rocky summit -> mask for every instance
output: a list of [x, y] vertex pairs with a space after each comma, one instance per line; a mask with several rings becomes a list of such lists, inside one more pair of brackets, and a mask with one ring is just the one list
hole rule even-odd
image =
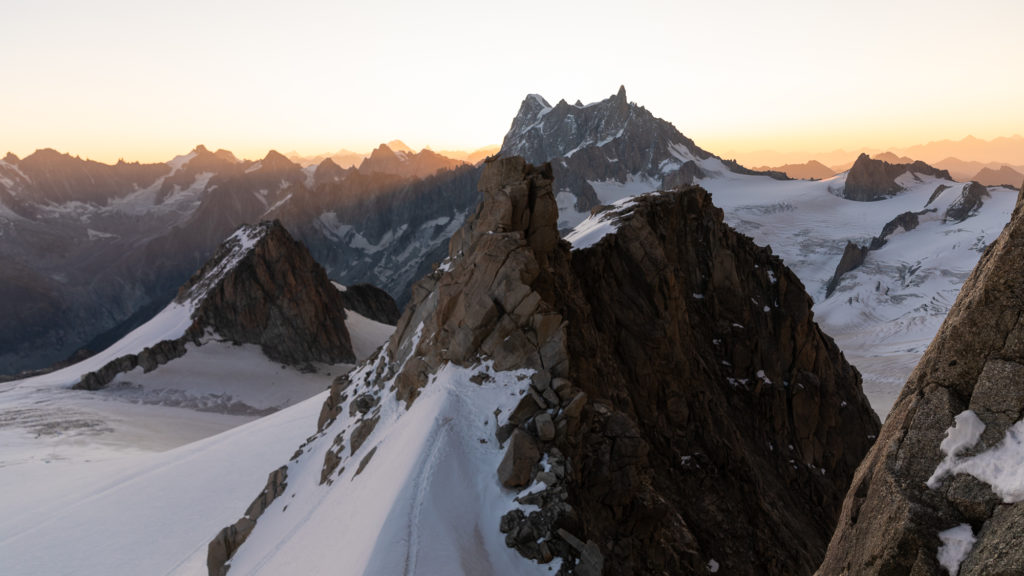
[[952, 180], [947, 170], [936, 169], [921, 161], [893, 164], [880, 159], [873, 159], [862, 152], [848, 172], [843, 191], [843, 197], [851, 200], [864, 201], [873, 201], [880, 200], [898, 193], [904, 189], [896, 179], [907, 173], [927, 175], [946, 180]]
[[[724, 224], [708, 193], [698, 188], [651, 194], [598, 213], [587, 224], [606, 235], [573, 245], [559, 238], [551, 169], [513, 157], [487, 161], [479, 182], [483, 203], [451, 240], [447, 260], [417, 283], [389, 344], [351, 374], [336, 379], [320, 413], [317, 428], [236, 524], [226, 528], [210, 543], [209, 573], [287, 566], [288, 542], [317, 537], [326, 525], [334, 534], [366, 539], [368, 530], [353, 531], [351, 513], [372, 533], [356, 573], [394, 573], [412, 565], [426, 574], [453, 568], [447, 557], [456, 554], [463, 573], [521, 574], [548, 566], [560, 574], [811, 574], [821, 560], [853, 472], [880, 428], [861, 390], [859, 376], [812, 320], [811, 302], [798, 279], [774, 256]], [[376, 498], [394, 490], [396, 500], [380, 508], [357, 500], [372, 481]], [[323, 548], [321, 565], [356, 560]], [[272, 550], [264, 547], [283, 532], [292, 536]], [[447, 503], [457, 485], [458, 505]], [[424, 452], [406, 453], [422, 442]], [[316, 507], [334, 505], [329, 515]]]
[[1024, 514], [1024, 484], [1020, 481], [1022, 418], [1024, 411], [1024, 330], [1022, 288], [1024, 281], [1024, 192], [1020, 195], [1010, 223], [987, 250], [962, 289], [939, 332], [904, 387], [876, 443], [857, 472], [842, 509], [839, 523], [819, 575], [1007, 575], [1024, 573], [1024, 555], [1020, 527]]
[[295, 241], [277, 220], [241, 227], [224, 242], [211, 260], [180, 288], [174, 303], [191, 309], [191, 325], [179, 339], [160, 342], [139, 352], [115, 359], [97, 371], [86, 374], [75, 387], [92, 390], [104, 387], [118, 374], [142, 365], [146, 372], [186, 353], [188, 343], [199, 345], [209, 337], [259, 345], [268, 359], [303, 368], [313, 362], [334, 363], [355, 361], [349, 334], [345, 324], [345, 300], [303, 245]]

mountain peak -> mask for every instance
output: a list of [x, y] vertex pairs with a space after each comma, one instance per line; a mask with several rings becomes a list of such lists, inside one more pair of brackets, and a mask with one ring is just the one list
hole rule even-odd
[[851, 200], [862, 201], [871, 201], [880, 200], [898, 193], [904, 189], [896, 180], [905, 173], [909, 172], [928, 175], [947, 180], [953, 180], [947, 171], [937, 169], [921, 161], [916, 161], [908, 163], [891, 163], [881, 159], [873, 159], [865, 153], [861, 153], [848, 172], [844, 186], [843, 197]]
[[222, 245], [215, 255], [179, 290], [176, 301], [194, 306], [193, 325], [211, 328], [221, 336], [233, 341], [259, 344], [267, 356], [273, 360], [295, 365], [313, 362], [352, 362], [354, 357], [345, 321], [344, 305], [339, 293], [328, 279], [324, 270], [311, 256], [305, 246], [292, 238], [278, 220], [240, 226]]
[[103, 389], [120, 373], [131, 371], [140, 365], [146, 373], [188, 353], [188, 345], [201, 346], [210, 335], [236, 343], [258, 344], [266, 356], [273, 361], [305, 368], [316, 362], [331, 364], [354, 361], [355, 357], [345, 321], [344, 300], [319, 264], [315, 262], [304, 245], [294, 240], [277, 220], [241, 226], [224, 241], [214, 256], [180, 288], [172, 306], [184, 307], [192, 322], [180, 337], [161, 341], [138, 352], [116, 358], [97, 370], [83, 375], [73, 388], [91, 390]]
[[415, 152], [401, 140], [396, 139], [388, 142], [387, 145], [391, 150], [396, 151], [410, 153]]
[[261, 170], [268, 170], [277, 171], [290, 170], [298, 166], [276, 150], [270, 150], [262, 160], [261, 165]]
[[[527, 96], [503, 141], [500, 156], [522, 156], [530, 163], [552, 162], [559, 187], [577, 197], [575, 209], [581, 220], [590, 209], [601, 203], [594, 187], [594, 182], [650, 182], [650, 190], [688, 184], [705, 175], [700, 163], [713, 157], [671, 125], [638, 105], [629, 103], [624, 85], [616, 93], [603, 100], [585, 105], [568, 105], [564, 99], [552, 108], [543, 97], [532, 94]], [[707, 167], [713, 171], [726, 170], [741, 172], [742, 167], [713, 162]]]
[[15, 164], [19, 162], [19, 158], [13, 152], [9, 152], [4, 156], [3, 161], [9, 164]]

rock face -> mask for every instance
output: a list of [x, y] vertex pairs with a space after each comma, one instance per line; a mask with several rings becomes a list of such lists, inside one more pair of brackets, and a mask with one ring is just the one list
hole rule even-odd
[[907, 164], [891, 164], [885, 161], [871, 158], [866, 154], [861, 153], [849, 171], [844, 188], [843, 197], [851, 200], [862, 201], [871, 201], [880, 200], [898, 193], [903, 189], [895, 180], [907, 172], [929, 175], [948, 180], [952, 179], [947, 171], [936, 169], [920, 161]]
[[387, 292], [369, 284], [357, 284], [346, 288], [341, 294], [345, 308], [373, 320], [390, 325], [395, 325], [400, 317], [400, 312], [394, 300]]
[[[1022, 288], [1024, 284], [1024, 191], [1011, 220], [997, 241], [988, 248], [962, 289], [943, 326], [904, 387], [875, 444], [857, 472], [843, 506], [839, 524], [818, 575], [937, 575], [949, 573], [964, 576], [1024, 573], [1024, 550], [1018, 527], [1024, 514], [1024, 493], [1019, 485], [999, 472], [1016, 474], [1024, 464], [1019, 453], [1019, 422], [1024, 411], [1024, 330]], [[961, 554], [954, 554], [955, 546], [946, 543], [959, 534], [964, 544]], [[990, 451], [1002, 443], [1005, 451], [1000, 454]]]
[[[620, 87], [617, 93], [602, 101], [585, 106], [581, 103], [570, 105], [563, 99], [552, 107], [541, 95], [533, 94], [527, 96], [505, 137], [499, 154], [504, 157], [521, 156], [533, 164], [551, 161], [557, 192], [568, 192], [576, 197], [575, 210], [586, 213], [601, 203], [590, 181], [615, 181], [624, 183], [633, 178], [645, 178], [664, 188], [692, 184], [694, 178], [706, 175], [697, 163], [716, 157], [699, 147], [670, 123], [656, 117], [643, 107], [628, 101], [624, 87]], [[716, 166], [735, 172], [754, 173], [725, 160]], [[775, 177], [786, 178], [780, 172]]]
[[833, 275], [826, 288], [826, 297], [830, 296], [838, 286], [841, 278], [844, 274], [860, 266], [865, 260], [869, 251], [871, 248], [867, 246], [861, 246], [853, 242], [848, 241], [841, 258]]
[[227, 561], [245, 541], [255, 526], [256, 522], [271, 502], [283, 493], [287, 486], [287, 467], [283, 466], [269, 474], [265, 488], [252, 502], [242, 518], [230, 526], [226, 527], [209, 543], [207, 559], [208, 572], [209, 576], [224, 576], [228, 569]]
[[140, 352], [118, 358], [97, 371], [85, 375], [74, 388], [94, 390], [104, 387], [118, 374], [142, 366], [146, 372], [186, 353], [186, 343], [200, 344], [202, 338], [211, 332], [232, 342], [258, 344], [269, 359], [301, 367], [313, 362], [333, 363], [354, 362], [355, 357], [345, 322], [344, 300], [305, 247], [291, 238], [278, 221], [242, 227], [227, 239], [212, 259], [178, 290], [177, 303], [192, 306], [192, 324], [181, 338], [161, 342]]
[[966, 219], [974, 213], [982, 206], [984, 199], [990, 197], [988, 189], [984, 186], [976, 182], [970, 182], [964, 186], [960, 199], [949, 206], [944, 216], [945, 221], [961, 222]]
[[706, 191], [695, 188], [640, 197], [618, 220], [618, 230], [590, 247], [572, 252], [572, 278], [567, 285], [570, 379], [589, 399], [560, 447], [573, 466], [568, 500], [576, 512], [574, 530], [600, 545], [606, 574], [705, 573], [712, 564], [729, 574], [810, 574], [821, 560], [851, 474], [877, 434], [879, 423], [861, 391], [859, 375], [813, 321], [810, 300], [799, 280], [768, 251], [726, 226]]
[[[292, 238], [278, 221], [243, 228], [229, 239], [209, 262], [180, 289], [176, 301], [198, 301], [193, 316], [194, 324], [214, 330], [223, 337], [237, 342], [258, 344], [269, 358], [289, 364], [353, 362], [355, 358], [345, 323], [344, 301], [327, 277], [322, 267], [317, 264], [303, 246]], [[251, 249], [240, 253], [247, 243], [252, 243]]]
[[[832, 295], [838, 287], [843, 275], [861, 266], [865, 261], [870, 251], [877, 250], [885, 245], [889, 237], [901, 230], [906, 231], [914, 230], [920, 224], [920, 217], [930, 212], [935, 212], [935, 208], [923, 210], [919, 212], [903, 212], [885, 224], [878, 236], [873, 237], [867, 246], [861, 246], [851, 241], [848, 241], [841, 258], [832, 277], [826, 287], [826, 298]], [[941, 185], [936, 192], [936, 195], [947, 187]]]

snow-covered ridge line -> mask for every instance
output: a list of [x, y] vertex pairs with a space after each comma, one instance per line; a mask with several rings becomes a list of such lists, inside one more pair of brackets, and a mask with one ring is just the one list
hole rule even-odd
[[574, 250], [587, 248], [597, 243], [604, 237], [617, 231], [622, 218], [630, 213], [637, 200], [641, 196], [633, 196], [618, 200], [610, 206], [591, 216], [578, 225], [564, 237], [572, 246]]
[[188, 289], [177, 296], [176, 302], [187, 303], [194, 309], [205, 297], [210, 289], [250, 253], [260, 240], [265, 237], [271, 226], [271, 222], [262, 222], [255, 225], [246, 224], [241, 226], [230, 236], [226, 239], [214, 257], [200, 272], [189, 281]]

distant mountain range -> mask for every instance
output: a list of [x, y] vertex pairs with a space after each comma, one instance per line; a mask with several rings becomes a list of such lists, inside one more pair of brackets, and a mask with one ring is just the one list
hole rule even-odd
[[83, 347], [95, 353], [147, 319], [170, 301], [176, 290], [239, 224], [279, 218], [327, 269], [331, 279], [346, 285], [371, 282], [404, 299], [409, 286], [435, 258], [426, 256], [446, 243], [476, 200], [477, 168], [426, 150], [419, 153], [395, 152], [383, 144], [357, 168], [344, 169], [329, 158], [305, 168], [273, 150], [259, 161], [240, 160], [226, 150], [211, 151], [201, 146], [166, 163], [105, 165], [45, 149], [21, 159], [9, 153], [0, 163], [0, 292], [0, 320], [9, 328], [0, 335], [0, 374], [39, 368], [64, 360]]
[[[373, 151], [363, 153], [342, 149], [336, 152], [311, 156], [303, 156], [294, 151], [284, 154], [290, 160], [303, 166], [318, 165], [328, 158], [342, 168], [350, 168], [359, 166], [363, 161], [371, 156]], [[425, 148], [420, 152], [429, 152], [449, 159], [471, 164], [477, 164], [500, 149], [498, 145], [485, 147], [470, 151], [458, 150], [441, 150], [435, 151]], [[416, 152], [400, 140], [393, 140], [383, 144], [392, 151], [408, 154], [415, 154]]]
[[[1004, 186], [1019, 187], [1024, 180], [1024, 163], [1012, 166], [997, 162], [964, 161], [950, 156], [939, 161], [929, 163], [934, 167], [948, 171], [955, 180], [965, 182], [974, 181], [987, 186]], [[778, 166], [761, 166], [758, 170], [776, 171], [781, 172], [794, 179], [823, 179], [848, 170], [854, 165], [852, 161], [831, 166], [826, 166], [815, 159], [802, 164], [786, 164]], [[910, 164], [916, 159], [906, 156], [900, 156], [892, 152], [883, 152], [870, 155], [872, 158], [898, 164]]]
[[[1024, 166], [1024, 137], [1015, 135], [1010, 137], [1000, 137], [990, 140], [984, 140], [969, 136], [957, 141], [951, 140], [936, 141], [902, 148], [897, 147], [889, 148], [888, 152], [903, 157], [926, 162], [934, 166], [949, 169], [941, 164], [949, 159], [982, 164], [970, 170], [950, 172], [956, 178], [958, 173], [965, 178], [968, 171], [973, 176], [983, 167], [998, 168], [1004, 164], [1021, 171]], [[846, 170], [860, 154], [866, 153], [875, 158], [887, 151], [882, 149], [863, 148], [855, 150], [781, 152], [769, 150], [744, 153], [729, 150], [724, 156], [744, 159], [753, 165], [778, 166], [803, 163], [813, 159], [840, 172]]]

